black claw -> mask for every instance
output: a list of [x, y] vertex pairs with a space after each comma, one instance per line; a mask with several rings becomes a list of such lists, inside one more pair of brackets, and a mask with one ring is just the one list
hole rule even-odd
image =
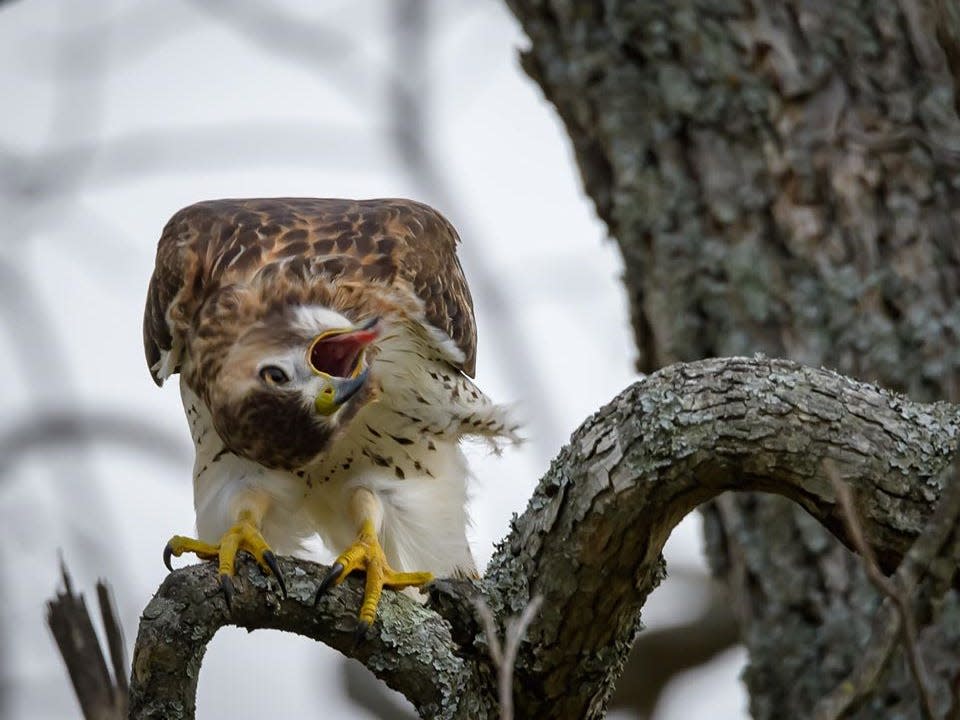
[[226, 603], [228, 610], [232, 608], [232, 601], [235, 589], [232, 579], [229, 575], [221, 574], [220, 576], [220, 585], [225, 597]]
[[357, 628], [356, 628], [354, 636], [354, 649], [361, 643], [366, 641], [371, 625], [363, 620], [358, 620]]
[[314, 603], [316, 605], [319, 599], [339, 576], [343, 572], [344, 568], [343, 564], [339, 562], [336, 562], [321, 582], [316, 595]]
[[173, 554], [173, 549], [169, 543], [165, 547], [163, 553], [163, 559], [164, 563], [168, 570], [172, 573], [173, 569], [171, 562], [171, 558]]
[[287, 593], [284, 580], [275, 555], [270, 549], [263, 552], [263, 560], [266, 563], [277, 582], [281, 591], [281, 595], [285, 598], [287, 597]]

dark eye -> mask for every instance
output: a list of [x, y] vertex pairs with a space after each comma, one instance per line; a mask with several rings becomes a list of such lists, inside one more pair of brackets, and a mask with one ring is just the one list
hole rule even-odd
[[289, 382], [290, 378], [282, 368], [272, 365], [267, 365], [260, 369], [259, 374], [262, 381], [269, 385], [283, 385]]

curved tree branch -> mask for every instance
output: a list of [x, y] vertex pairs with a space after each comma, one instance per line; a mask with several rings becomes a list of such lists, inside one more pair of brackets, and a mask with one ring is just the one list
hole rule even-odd
[[579, 429], [539, 485], [529, 505], [487, 571], [486, 582], [495, 612], [513, 614], [534, 594], [544, 595], [544, 611], [531, 627], [517, 664], [518, 683], [526, 691], [517, 698], [518, 716], [565, 717], [594, 716], [603, 707], [639, 628], [639, 609], [664, 574], [660, 551], [674, 525], [693, 508], [725, 490], [769, 491], [790, 497], [842, 538], [842, 513], [821, 462], [830, 457], [840, 476], [859, 492], [864, 531], [885, 570], [895, 568], [931, 513], [940, 488], [939, 474], [950, 462], [957, 444], [958, 408], [945, 404], [923, 405], [827, 371], [806, 368], [788, 361], [734, 358], [673, 365], [630, 387]]
[[[838, 475], [857, 491], [864, 535], [886, 571], [897, 566], [932, 513], [958, 442], [960, 408], [944, 403], [924, 405], [836, 374], [779, 360], [734, 358], [673, 365], [628, 388], [579, 428], [541, 481], [527, 509], [496, 552], [481, 586], [498, 624], [521, 611], [535, 594], [544, 595], [543, 609], [531, 625], [514, 670], [518, 717], [594, 717], [600, 715], [640, 626], [640, 609], [665, 572], [660, 552], [673, 526], [697, 505], [728, 489], [769, 491], [790, 497], [843, 539], [842, 509], [821, 463], [829, 457]], [[353, 616], [360, 599], [359, 582], [348, 581], [313, 610], [312, 597], [324, 569], [316, 564], [284, 560], [290, 596], [279, 601], [257, 569], [244, 565], [242, 587], [228, 616], [210, 565], [196, 566], [171, 574], [144, 613], [135, 653], [131, 703], [133, 717], [192, 717], [197, 674], [206, 644], [221, 625], [283, 629], [318, 639], [365, 663], [377, 675], [412, 700], [423, 716], [484, 718], [495, 715], [496, 683], [469, 597], [478, 590], [470, 582], [436, 582], [427, 608], [394, 593], [384, 600], [373, 638], [355, 645]]]
[[362, 583], [353, 578], [325, 594], [315, 608], [314, 597], [329, 568], [312, 562], [288, 558], [278, 558], [288, 591], [286, 599], [279, 596], [274, 583], [252, 562], [242, 562], [236, 580], [236, 590], [229, 611], [217, 582], [217, 568], [210, 562], [173, 571], [144, 610], [134, 652], [131, 685], [131, 718], [194, 718], [197, 680], [206, 647], [220, 627], [232, 625], [249, 629], [273, 629], [296, 633], [320, 641], [362, 662], [389, 685], [403, 693], [427, 716], [439, 716], [457, 693], [470, 691], [470, 669], [466, 662], [455, 655], [449, 627], [436, 611], [423, 607], [401, 593], [387, 593], [382, 600], [375, 628], [363, 642], [356, 639], [356, 611], [362, 600]]

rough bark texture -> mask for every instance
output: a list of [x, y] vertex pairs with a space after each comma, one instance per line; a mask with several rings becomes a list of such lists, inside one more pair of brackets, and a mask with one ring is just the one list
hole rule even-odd
[[[531, 626], [517, 660], [514, 688], [518, 717], [557, 718], [600, 717], [639, 627], [641, 606], [663, 576], [662, 547], [674, 525], [697, 505], [726, 490], [762, 490], [782, 494], [808, 510], [811, 520], [843, 534], [839, 511], [822, 463], [829, 458], [842, 478], [857, 491], [865, 533], [885, 568], [896, 566], [933, 512], [960, 438], [960, 408], [946, 403], [923, 405], [839, 375], [778, 360], [734, 358], [673, 365], [632, 386], [583, 424], [541, 481], [527, 510], [514, 524], [479, 584], [449, 581], [435, 582], [426, 608], [401, 595], [388, 593], [370, 639], [355, 645], [353, 634], [361, 584], [354, 579], [333, 590], [315, 611], [311, 601], [324, 569], [319, 565], [284, 559], [289, 598], [277, 599], [268, 580], [251, 563], [245, 564], [231, 614], [227, 613], [210, 563], [173, 572], [144, 612], [134, 658], [131, 697], [133, 717], [192, 718], [197, 676], [205, 645], [221, 625], [284, 629], [319, 639], [356, 658], [413, 701], [425, 718], [496, 718], [496, 689], [484, 640], [471, 608], [471, 598], [481, 591], [501, 626], [538, 594], [544, 597], [543, 609]], [[937, 698], [945, 698], [956, 664], [936, 668]]]
[[[571, 136], [585, 186], [623, 254], [640, 370], [649, 371], [678, 360], [760, 352], [829, 367], [925, 399], [956, 399], [960, 364], [960, 244], [957, 239], [957, 121], [945, 66], [925, 4], [887, 0], [675, 0], [668, 2], [507, 0], [533, 43], [522, 64], [556, 106]], [[865, 642], [878, 600], [854, 559], [804, 513], [778, 498], [726, 497], [706, 510], [710, 557], [732, 588], [750, 658], [746, 679], [755, 718], [801, 716], [851, 668]], [[856, 717], [919, 716], [912, 683], [898, 659]], [[960, 612], [956, 595], [951, 593], [924, 639], [924, 652], [955, 666], [960, 660]], [[940, 22], [940, 39], [960, 36]]]
[[143, 612], [134, 654], [131, 687], [131, 718], [181, 719], [194, 717], [197, 681], [206, 646], [220, 627], [234, 625], [248, 629], [274, 629], [297, 633], [321, 641], [360, 661], [392, 687], [402, 691], [426, 717], [441, 717], [458, 691], [483, 700], [488, 694], [471, 689], [472, 680], [464, 661], [452, 653], [455, 647], [442, 617], [394, 593], [387, 593], [380, 608], [375, 632], [363, 643], [356, 640], [356, 613], [362, 595], [360, 583], [350, 582], [324, 596], [314, 607], [317, 587], [330, 568], [307, 562], [282, 557], [279, 561], [289, 591], [286, 598], [279, 597], [275, 586], [252, 561], [241, 564], [237, 589], [229, 611], [218, 583], [216, 566], [207, 562], [172, 572]]

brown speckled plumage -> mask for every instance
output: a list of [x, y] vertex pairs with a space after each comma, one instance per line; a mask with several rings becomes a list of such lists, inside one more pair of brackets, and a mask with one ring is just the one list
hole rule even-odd
[[[476, 331], [471, 297], [455, 252], [459, 238], [450, 223], [432, 208], [414, 201], [398, 199], [353, 200], [297, 198], [218, 200], [196, 203], [176, 213], [166, 225], [158, 246], [156, 267], [149, 286], [144, 323], [144, 339], [147, 361], [156, 382], [161, 380], [156, 369], [162, 353], [181, 346], [191, 331], [210, 341], [224, 329], [203, 321], [243, 313], [233, 288], [253, 283], [262, 296], [249, 308], [262, 316], [294, 304], [309, 302], [324, 304], [360, 318], [375, 315], [377, 302], [397, 302], [366, 291], [375, 286], [405, 289], [422, 304], [423, 319], [449, 336], [465, 356], [459, 369], [472, 377], [475, 371]], [[253, 318], [236, 318], [242, 324]], [[417, 312], [412, 304], [404, 311]]]

